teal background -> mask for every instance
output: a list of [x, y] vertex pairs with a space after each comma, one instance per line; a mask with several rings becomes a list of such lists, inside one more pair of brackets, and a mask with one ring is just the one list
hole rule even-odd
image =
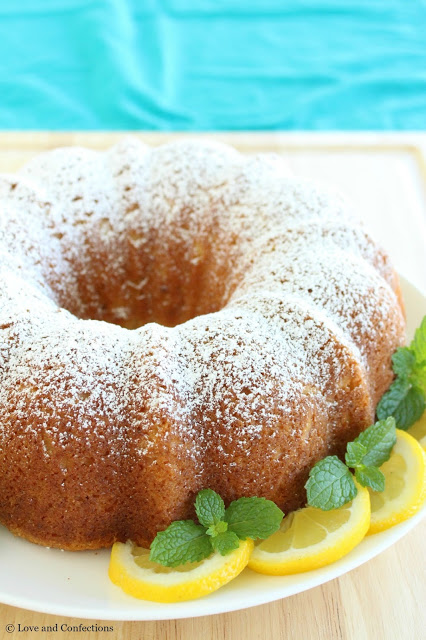
[[161, 0], [0, 0], [0, 129], [150, 129], [155, 130], [324, 129], [425, 129], [426, 117], [426, 0]]

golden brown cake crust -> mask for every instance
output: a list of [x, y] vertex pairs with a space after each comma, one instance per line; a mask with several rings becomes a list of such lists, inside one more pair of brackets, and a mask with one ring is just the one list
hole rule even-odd
[[347, 203], [330, 191], [287, 175], [277, 156], [246, 156], [218, 143], [182, 142], [151, 149], [130, 138], [103, 153], [78, 148], [57, 150], [38, 156], [17, 174], [0, 176], [0, 519], [11, 531], [39, 544], [74, 550], [96, 548], [130, 538], [144, 546], [172, 520], [191, 516], [195, 494], [204, 486], [217, 490], [227, 503], [242, 495], [262, 495], [275, 501], [287, 512], [305, 503], [304, 487], [310, 467], [329, 453], [343, 454], [346, 444], [373, 421], [375, 405], [392, 380], [391, 355], [404, 339], [404, 321], [398, 279], [387, 257], [360, 226]]

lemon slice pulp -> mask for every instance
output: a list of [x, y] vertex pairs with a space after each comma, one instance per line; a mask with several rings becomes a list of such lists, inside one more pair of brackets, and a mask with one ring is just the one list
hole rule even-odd
[[349, 503], [337, 509], [326, 511], [312, 507], [306, 507], [292, 513], [285, 517], [278, 532], [256, 545], [249, 561], [249, 567], [257, 572], [274, 575], [285, 575], [309, 571], [330, 564], [348, 553], [362, 540], [368, 530], [370, 519], [370, 501], [368, 491], [357, 483], [358, 495]]
[[426, 452], [426, 410], [422, 416], [407, 432], [415, 438]]
[[421, 508], [426, 496], [426, 475], [425, 454], [420, 445], [413, 437], [406, 432], [397, 429], [397, 441], [393, 449], [389, 460], [380, 467], [385, 476], [385, 490], [380, 493], [369, 490], [371, 502], [371, 522], [368, 534], [379, 532], [407, 519], [413, 515]]
[[216, 590], [237, 576], [246, 566], [253, 547], [253, 541], [248, 539], [240, 542], [239, 548], [224, 556], [216, 552], [200, 562], [190, 563], [173, 568], [165, 567], [149, 560], [149, 550], [137, 546], [130, 541], [123, 543], [118, 542], [113, 545], [109, 568], [109, 576], [113, 583], [120, 587], [127, 593], [137, 598], [159, 602], [169, 603], [193, 599], [203, 596]]

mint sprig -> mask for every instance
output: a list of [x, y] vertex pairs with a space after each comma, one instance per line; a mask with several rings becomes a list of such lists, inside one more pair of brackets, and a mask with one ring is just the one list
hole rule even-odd
[[411, 374], [415, 367], [416, 363], [416, 358], [414, 354], [409, 347], [399, 347], [392, 356], [392, 360], [393, 370], [396, 375], [403, 377], [407, 377]]
[[367, 447], [362, 444], [362, 443], [355, 440], [355, 441], [347, 443], [347, 448], [345, 456], [345, 462], [348, 467], [355, 468], [362, 463], [363, 458], [367, 452]]
[[283, 518], [283, 513], [276, 504], [271, 501], [264, 498], [252, 497], [243, 497], [232, 502], [225, 513], [225, 520], [228, 524], [228, 530], [233, 532], [237, 535], [239, 539], [245, 540], [246, 538], [257, 539], [265, 539], [277, 531]]
[[174, 521], [165, 531], [159, 532], [151, 545], [150, 560], [169, 567], [175, 567], [185, 563], [198, 562], [210, 555], [211, 551], [211, 544], [209, 536], [206, 533], [206, 529], [200, 525], [195, 524], [192, 520]]
[[396, 378], [388, 390], [381, 399], [376, 409], [377, 417], [382, 420], [390, 416], [395, 418], [397, 428], [406, 430], [422, 416], [426, 406], [426, 317], [425, 315], [409, 347], [401, 347], [392, 355], [392, 364]]
[[355, 471], [355, 478], [362, 486], [369, 487], [374, 491], [378, 492], [382, 492], [385, 487], [385, 478], [383, 474], [378, 467], [374, 466], [368, 466], [360, 465]]
[[413, 339], [410, 345], [410, 348], [413, 352], [418, 363], [426, 363], [426, 316], [424, 316], [419, 328], [417, 328]]
[[375, 491], [384, 491], [385, 479], [379, 468], [389, 457], [396, 440], [396, 432], [395, 421], [392, 416], [385, 420], [376, 422], [359, 435], [353, 442], [348, 443], [344, 463], [336, 456], [328, 456], [314, 465], [310, 472], [306, 487], [308, 504], [326, 511], [341, 507], [357, 495], [357, 488], [350, 468], [354, 469], [356, 479], [360, 485], [369, 487]]
[[200, 523], [201, 524], [206, 527], [210, 527], [224, 520], [225, 512], [225, 505], [223, 499], [214, 491], [210, 489], [205, 489], [198, 492], [195, 502], [195, 508], [197, 517]]
[[305, 486], [307, 493], [308, 504], [326, 511], [337, 508], [342, 506], [354, 498], [357, 494], [357, 490], [351, 473], [346, 465], [336, 456], [328, 456], [314, 465], [310, 472], [308, 481]]
[[217, 535], [217, 536], [211, 539], [212, 546], [214, 550], [219, 552], [222, 555], [226, 555], [239, 547], [240, 541], [238, 537], [234, 532], [230, 531], [226, 531]]
[[243, 497], [232, 502], [226, 510], [221, 497], [211, 489], [204, 489], [198, 493], [195, 502], [195, 509], [200, 525], [191, 520], [175, 521], [166, 530], [159, 532], [151, 545], [150, 560], [168, 567], [175, 567], [190, 562], [197, 562], [209, 556], [214, 551], [218, 551], [221, 555], [225, 555], [238, 548], [240, 541], [247, 538], [256, 539], [265, 539], [278, 530], [284, 515], [275, 503], [264, 498], [252, 497]]
[[390, 417], [386, 419], [379, 421], [372, 425], [360, 434], [351, 444], [357, 446], [361, 445], [366, 450], [360, 461], [355, 464], [350, 464], [348, 453], [345, 457], [346, 464], [356, 469], [360, 466], [380, 466], [389, 459], [392, 449], [396, 442], [396, 427], [394, 417]]
[[376, 410], [377, 416], [381, 419], [390, 416], [394, 417], [398, 428], [406, 430], [422, 416], [425, 408], [425, 403], [424, 392], [416, 385], [411, 383], [409, 379], [405, 377], [398, 377], [384, 395], [378, 405]]

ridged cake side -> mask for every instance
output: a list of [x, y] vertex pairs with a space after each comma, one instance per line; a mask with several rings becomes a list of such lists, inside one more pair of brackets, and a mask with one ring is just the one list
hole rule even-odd
[[404, 323], [398, 279], [386, 256], [359, 225], [343, 200], [322, 188], [288, 176], [277, 156], [243, 156], [227, 146], [212, 143], [182, 142], [151, 149], [130, 138], [106, 152], [64, 148], [38, 156], [16, 175], [0, 177], [0, 423], [0, 520], [14, 532], [36, 542], [69, 549], [97, 548], [128, 538], [145, 545], [173, 519], [189, 517], [196, 492], [205, 486], [218, 490], [227, 502], [241, 495], [262, 495], [276, 501], [285, 511], [301, 506], [305, 500], [304, 485], [311, 465], [329, 453], [342, 454], [346, 443], [373, 421], [375, 404], [392, 380], [390, 356], [404, 340]]

